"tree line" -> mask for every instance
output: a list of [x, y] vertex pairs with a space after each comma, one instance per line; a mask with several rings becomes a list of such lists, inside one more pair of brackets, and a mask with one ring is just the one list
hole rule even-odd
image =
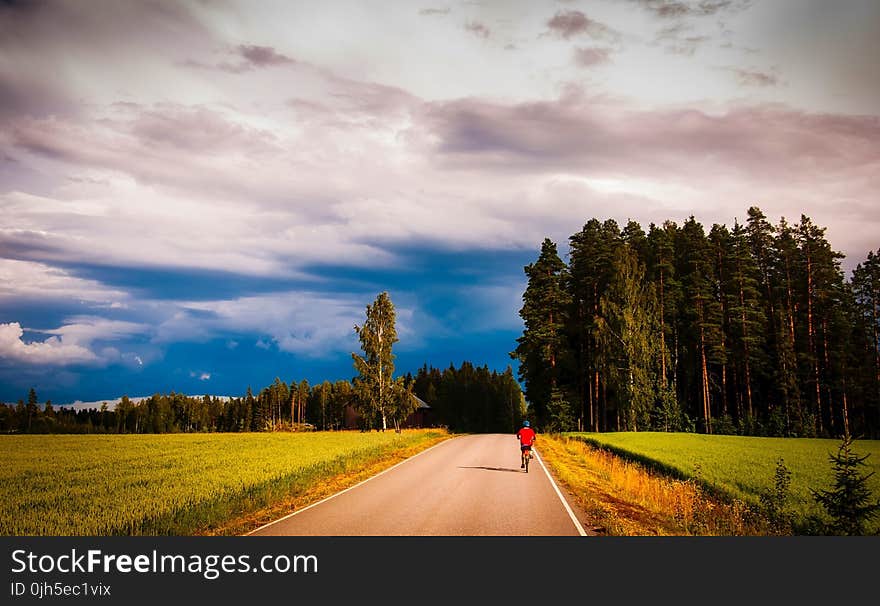
[[50, 400], [40, 406], [35, 390], [31, 388], [27, 401], [19, 400], [16, 405], [0, 403], [0, 431], [30, 433], [138, 433], [271, 431], [309, 428], [340, 429], [344, 427], [346, 406], [354, 405], [353, 387], [349, 381], [325, 382], [312, 386], [305, 380], [286, 383], [278, 379], [255, 394], [249, 386], [245, 397], [189, 396], [179, 393], [157, 394], [135, 401], [124, 395], [113, 409], [105, 403], [99, 408], [77, 409], [70, 407], [55, 407]]
[[408, 376], [415, 394], [431, 406], [431, 413], [436, 421], [455, 432], [474, 433], [513, 433], [521, 424], [526, 412], [525, 398], [510, 366], [504, 372], [490, 371], [488, 366], [477, 367], [468, 361], [463, 361], [457, 369], [453, 364], [443, 370], [425, 365], [419, 369], [414, 377]]
[[655, 430], [788, 436], [880, 435], [880, 250], [868, 254], [847, 279], [841, 267], [842, 254], [832, 249], [822, 229], [802, 214], [798, 224], [770, 223], [758, 207], [750, 207], [745, 224], [713, 225], [708, 232], [692, 215], [682, 226], [670, 221], [644, 229], [634, 220], [621, 227], [613, 220], [592, 219], [569, 238], [569, 263], [563, 262], [552, 239], [544, 239], [538, 259], [524, 268], [528, 280], [520, 313], [525, 327], [511, 356], [519, 362], [519, 376], [537, 420], [545, 429], [606, 431]]
[[[358, 398], [357, 389], [353, 381], [341, 380], [310, 385], [307, 380], [285, 382], [276, 377], [273, 383], [254, 393], [250, 387], [244, 397], [190, 396], [181, 393], [157, 394], [136, 401], [125, 396], [112, 408], [105, 403], [100, 408], [78, 409], [54, 406], [50, 399], [40, 404], [36, 391], [31, 389], [26, 400], [20, 400], [15, 404], [0, 403], [0, 432], [33, 433], [154, 433], [284, 431], [309, 429], [328, 430], [381, 428], [381, 417], [369, 414]], [[457, 370], [453, 365], [443, 371], [424, 365], [415, 375], [408, 373], [400, 378], [404, 393], [414, 394], [431, 406], [430, 424], [465, 432], [514, 431], [524, 417], [524, 398], [511, 368], [500, 374], [465, 360]], [[388, 415], [398, 426], [405, 418], [389, 410]], [[416, 408], [417, 403], [401, 412], [407, 414]]]
[[382, 292], [366, 309], [366, 321], [354, 327], [364, 354], [352, 353], [353, 364], [358, 373], [351, 381], [324, 382], [311, 387], [306, 379], [287, 383], [278, 378], [255, 395], [249, 386], [244, 397], [223, 398], [208, 395], [195, 397], [177, 393], [157, 394], [136, 402], [124, 395], [112, 410], [106, 403], [99, 409], [54, 408], [50, 400], [40, 407], [35, 389], [31, 388], [26, 403], [22, 399], [14, 406], [0, 403], [0, 431], [30, 433], [95, 432], [122, 433], [215, 432], [239, 432], [313, 429], [334, 430], [358, 427], [366, 429], [394, 427], [398, 431], [420, 404], [415, 396], [418, 392], [432, 407], [428, 424], [448, 426], [458, 431], [512, 431], [522, 418], [524, 399], [510, 367], [503, 375], [464, 361], [458, 370], [452, 366], [442, 373], [424, 366], [415, 378], [411, 373], [395, 378], [393, 346], [397, 341], [394, 306], [387, 292]]

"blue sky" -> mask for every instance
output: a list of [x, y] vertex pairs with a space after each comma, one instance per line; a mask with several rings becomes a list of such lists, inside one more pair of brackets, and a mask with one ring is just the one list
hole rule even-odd
[[649, 223], [694, 216], [706, 226], [742, 220], [749, 205], [759, 205], [771, 221], [811, 216], [851, 267], [879, 246], [880, 225], [880, 4], [873, 1], [641, 0], [458, 2], [37, 1], [0, 2], [0, 400], [15, 402], [35, 386], [41, 399], [63, 404], [171, 391], [236, 395], [282, 380], [350, 379], [355, 325], [379, 292], [388, 290], [398, 310], [398, 371], [469, 361], [503, 371], [519, 334], [523, 271], [548, 235], [561, 245], [591, 217]]

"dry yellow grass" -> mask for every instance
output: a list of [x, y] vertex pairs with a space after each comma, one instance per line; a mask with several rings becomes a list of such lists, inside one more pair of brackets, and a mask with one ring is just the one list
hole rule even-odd
[[574, 495], [583, 509], [594, 522], [593, 530], [600, 534], [623, 536], [669, 535], [678, 536], [713, 535], [719, 536], [764, 534], [762, 522], [751, 514], [742, 501], [722, 502], [709, 496], [693, 481], [681, 481], [650, 472], [640, 466], [588, 445], [581, 441], [552, 436], [543, 436], [540, 453], [559, 481]]

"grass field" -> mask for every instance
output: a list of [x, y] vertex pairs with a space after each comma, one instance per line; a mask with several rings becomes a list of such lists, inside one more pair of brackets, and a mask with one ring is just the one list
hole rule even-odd
[[0, 534], [24, 536], [123, 535], [189, 535], [271, 505], [275, 501], [309, 489], [331, 477], [356, 470], [401, 451], [430, 445], [445, 436], [440, 431], [406, 430], [399, 434], [392, 432], [347, 432], [125, 435], [0, 435], [0, 455], [5, 463], [0, 470]]
[[[752, 437], [675, 433], [621, 432], [617, 433], [573, 433], [565, 435], [581, 439], [680, 478], [696, 478], [716, 492], [756, 505], [762, 493], [773, 487], [777, 461], [781, 459], [791, 473], [789, 505], [791, 512], [800, 520], [823, 513], [812, 497], [810, 490], [830, 489], [833, 481], [833, 473], [828, 454], [837, 454], [839, 440]], [[876, 472], [869, 481], [873, 493], [880, 499], [880, 440], [857, 440], [853, 447], [854, 452], [868, 456], [864, 473]], [[880, 520], [875, 519], [872, 524], [872, 531], [880, 530]]]

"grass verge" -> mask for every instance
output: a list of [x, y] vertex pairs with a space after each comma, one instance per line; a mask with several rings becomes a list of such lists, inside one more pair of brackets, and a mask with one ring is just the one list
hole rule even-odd
[[592, 530], [600, 535], [621, 536], [728, 536], [745, 535], [754, 536], [772, 534], [769, 526], [753, 509], [740, 499], [722, 500], [709, 493], [696, 481], [670, 477], [580, 440], [562, 436], [545, 435], [542, 440], [540, 452], [558, 480], [566, 487], [592, 522]]

